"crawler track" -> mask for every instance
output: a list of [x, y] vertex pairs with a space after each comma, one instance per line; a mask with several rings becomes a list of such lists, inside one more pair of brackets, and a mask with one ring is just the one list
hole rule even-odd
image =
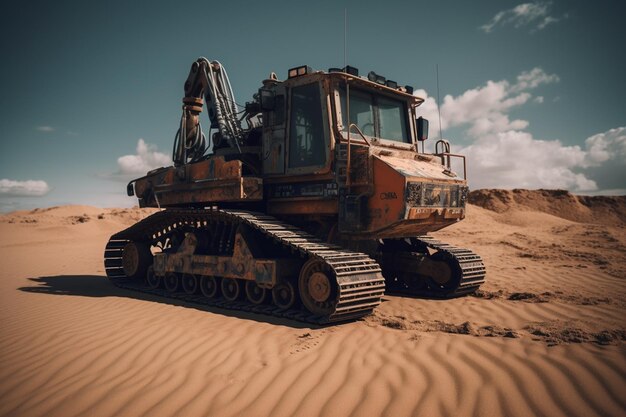
[[[104, 260], [107, 275], [114, 284], [120, 287], [165, 297], [234, 310], [240, 310], [279, 317], [283, 317], [308, 323], [317, 324], [353, 320], [368, 314], [379, 304], [385, 287], [379, 264], [366, 254], [345, 250], [339, 246], [327, 244], [298, 228], [267, 215], [245, 211], [209, 209], [202, 210], [184, 209], [167, 209], [151, 216], [111, 237], [105, 249]], [[222, 298], [207, 298], [198, 294], [190, 295], [183, 292], [171, 293], [161, 288], [153, 289], [147, 287], [144, 283], [126, 277], [122, 264], [123, 247], [129, 242], [135, 241], [164, 246], [175, 231], [192, 229], [209, 234], [215, 225], [227, 225], [234, 226], [245, 223], [261, 236], [268, 238], [280, 245], [294, 257], [299, 257], [304, 260], [315, 258], [321, 260], [332, 273], [337, 285], [338, 293], [337, 301], [333, 313], [324, 316], [314, 315], [301, 308], [283, 310], [269, 304], [256, 305], [246, 301], [237, 301], [229, 302]], [[227, 235], [224, 244], [229, 244]]]
[[457, 288], [452, 292], [445, 295], [445, 297], [454, 297], [464, 295], [476, 291], [485, 281], [486, 270], [481, 257], [468, 249], [457, 247], [437, 240], [429, 236], [419, 236], [417, 239], [424, 244], [433, 249], [444, 252], [458, 264], [461, 276]]
[[423, 235], [412, 239], [410, 251], [404, 252], [404, 256], [412, 258], [417, 266], [427, 248], [434, 250], [440, 257], [451, 265], [454, 276], [452, 281], [455, 285], [445, 288], [434, 288], [428, 285], [418, 288], [413, 288], [388, 282], [390, 292], [432, 298], [452, 298], [475, 292], [485, 282], [486, 269], [481, 257], [468, 249], [457, 247], [437, 240], [430, 236]]

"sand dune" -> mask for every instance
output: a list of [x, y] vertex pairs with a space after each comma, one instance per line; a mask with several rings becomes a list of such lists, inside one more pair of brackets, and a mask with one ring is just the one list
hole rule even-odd
[[483, 189], [470, 192], [469, 203], [500, 213], [520, 211], [537, 211], [547, 213], [562, 218], [578, 222], [613, 225], [617, 226], [626, 224], [626, 196], [588, 196], [574, 195], [565, 190], [532, 190], [518, 189], [510, 190], [488, 189]]
[[374, 314], [360, 321], [329, 327], [313, 327], [292, 321], [169, 300], [116, 288], [105, 279], [101, 257], [104, 245], [111, 234], [136, 222], [152, 211], [71, 206], [11, 213], [0, 216], [0, 416], [529, 416], [622, 416], [626, 414], [626, 317], [626, 243], [624, 198], [581, 197], [555, 191], [481, 190], [471, 194], [467, 220], [435, 234], [441, 239], [471, 248], [482, 255], [488, 269], [487, 282], [475, 296], [443, 301], [387, 295]]

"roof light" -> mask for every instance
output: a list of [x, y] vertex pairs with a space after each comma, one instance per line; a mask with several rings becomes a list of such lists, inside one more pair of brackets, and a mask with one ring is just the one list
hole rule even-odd
[[385, 84], [386, 86], [390, 88], [397, 89], [398, 87], [398, 86], [397, 82], [391, 80], [387, 80]]
[[354, 76], [357, 77], [359, 76], [359, 71], [357, 68], [347, 65], [349, 66], [347, 66], [343, 68], [343, 72]]
[[386, 81], [386, 78], [383, 76], [376, 74], [374, 71], [370, 71], [368, 74], [368, 79], [373, 82], [375, 82], [382, 85], [385, 85]]
[[305, 66], [301, 66], [289, 69], [288, 74], [288, 78], [291, 78], [308, 74], [312, 72], [312, 70], [309, 66], [303, 65]]
[[406, 85], [405, 84], [405, 89], [408, 94], [413, 94], [414, 88], [412, 86]]
[[347, 66], [343, 68], [332, 67], [327, 71], [330, 73], [346, 73], [351, 75], [357, 77], [359, 76], [359, 72], [357, 68], [351, 66]]

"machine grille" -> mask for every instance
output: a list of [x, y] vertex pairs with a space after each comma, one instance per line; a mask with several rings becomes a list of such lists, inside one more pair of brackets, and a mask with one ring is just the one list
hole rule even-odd
[[445, 207], [464, 208], [466, 203], [467, 197], [469, 190], [467, 186], [454, 184], [449, 185], [445, 184], [441, 184], [417, 182], [408, 182], [406, 190], [406, 201], [408, 206], [413, 207]]

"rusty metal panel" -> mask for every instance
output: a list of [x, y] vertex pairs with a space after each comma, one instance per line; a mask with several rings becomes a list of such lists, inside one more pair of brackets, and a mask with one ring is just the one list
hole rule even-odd
[[374, 157], [373, 171], [374, 175], [374, 191], [368, 202], [368, 216], [370, 220], [368, 227], [369, 230], [378, 230], [396, 222], [404, 217], [405, 204], [404, 197], [405, 178], [401, 174], [379, 159]]
[[317, 199], [295, 198], [290, 200], [278, 200], [276, 199], [268, 201], [267, 210], [269, 214], [294, 215], [336, 215], [338, 212], [338, 199]]
[[226, 162], [223, 157], [217, 156], [203, 161], [187, 165], [188, 169], [188, 176], [190, 180], [227, 179], [237, 178], [242, 176], [242, 166], [241, 161], [235, 160]]
[[360, 231], [353, 231], [354, 236], [362, 239], [399, 238], [414, 236], [440, 229], [464, 218], [464, 193], [467, 188], [462, 181], [456, 181], [446, 176], [445, 182], [440, 177], [434, 181], [418, 177], [418, 170], [413, 165], [417, 163], [411, 159], [373, 156], [373, 190], [367, 201], [367, 220], [366, 227]]
[[434, 180], [442, 180], [449, 182], [456, 180], [458, 182], [464, 181], [459, 177], [444, 174], [445, 167], [435, 163], [419, 160], [402, 158], [391, 156], [378, 155], [374, 157], [384, 162], [407, 178], [425, 179]]
[[264, 152], [263, 169], [265, 174], [283, 174], [285, 169], [285, 130], [284, 127], [280, 129], [271, 129], [273, 128], [264, 129], [264, 138], [263, 136]]
[[175, 168], [171, 167], [154, 171], [145, 177], [138, 179], [135, 183], [135, 195], [140, 198], [145, 195], [149, 194], [153, 186], [158, 185], [170, 184], [174, 183], [175, 179]]
[[262, 179], [254, 177], [241, 178], [226, 180], [218, 180], [177, 184], [170, 186], [155, 187], [155, 192], [158, 198], [160, 205], [165, 206], [171, 205], [186, 204], [224, 202], [232, 202], [244, 200], [249, 201], [257, 201], [261, 200], [263, 196], [262, 187]]
[[186, 204], [206, 204], [219, 202], [258, 201], [263, 198], [263, 183], [261, 178], [255, 177], [242, 177], [242, 164], [240, 160], [227, 161], [221, 156], [215, 156], [206, 160], [196, 163], [177, 168], [173, 167], [158, 170], [145, 177], [138, 179], [135, 183], [135, 192], [143, 207], [165, 207]]
[[369, 148], [364, 146], [355, 145], [351, 147], [350, 158], [350, 174], [351, 186], [368, 185], [370, 182], [370, 164], [371, 158]]
[[263, 184], [261, 178], [251, 177], [244, 177], [242, 180], [242, 194], [241, 198], [252, 201], [257, 201], [263, 199]]
[[297, 259], [267, 259], [255, 257], [255, 253], [260, 249], [255, 247], [255, 242], [250, 240], [250, 247], [244, 236], [245, 232], [240, 230], [236, 233], [232, 256], [202, 255], [194, 254], [197, 242], [194, 233], [188, 233], [177, 253], [158, 253], [154, 255], [154, 270], [157, 275], [162, 276], [169, 272], [222, 277], [255, 281], [260, 286], [267, 288], [272, 288], [280, 277], [292, 276], [298, 272], [301, 261]]

